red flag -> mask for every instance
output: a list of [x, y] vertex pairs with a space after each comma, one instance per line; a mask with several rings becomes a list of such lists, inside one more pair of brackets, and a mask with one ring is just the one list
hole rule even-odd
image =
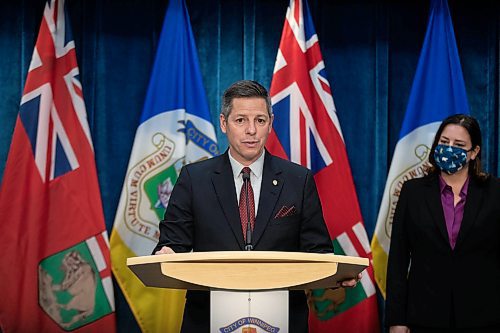
[[[326, 222], [334, 247], [335, 253], [353, 256], [371, 257], [370, 246], [362, 218], [339, 122], [337, 116], [318, 41], [306, 1], [297, 1], [291, 0], [288, 8], [270, 90], [273, 107], [276, 117], [267, 147], [273, 153], [309, 168], [313, 171], [323, 208]], [[377, 303], [372, 268], [369, 267], [358, 286], [352, 289], [326, 290], [315, 290], [310, 293], [310, 332], [379, 332], [379, 327]]]
[[114, 300], [110, 270], [109, 250], [95, 165], [94, 155], [79, 76], [75, 50], [64, 2], [53, 0], [47, 2], [27, 77], [0, 192], [0, 250], [1, 254], [0, 275], [2, 279], [0, 286], [0, 324], [3, 332], [115, 332]]

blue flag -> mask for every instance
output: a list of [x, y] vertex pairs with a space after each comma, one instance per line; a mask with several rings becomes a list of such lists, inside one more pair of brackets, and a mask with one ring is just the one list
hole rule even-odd
[[154, 116], [169, 110], [184, 109], [189, 113], [210, 122], [210, 114], [200, 71], [196, 47], [190, 23], [189, 15], [184, 1], [178, 0], [171, 0], [165, 16], [157, 52], [141, 119], [142, 123]]
[[405, 116], [391, 164], [372, 242], [372, 248], [375, 273], [375, 278], [383, 294], [385, 294], [387, 259], [389, 251], [391, 230], [394, 211], [398, 200], [401, 187], [405, 180], [424, 176], [424, 167], [428, 160], [431, 145], [436, 132], [442, 120], [451, 115], [459, 113], [468, 114], [469, 110], [464, 81], [457, 49], [452, 22], [446, 0], [431, 0], [430, 13], [427, 30], [411, 91]]
[[143, 332], [179, 332], [182, 317], [184, 302], [184, 291], [148, 289], [126, 268], [126, 257], [149, 255], [157, 243], [159, 234], [158, 221], [162, 218], [181, 167], [185, 164], [219, 155], [215, 131], [210, 119], [210, 114], [200, 71], [195, 43], [186, 6], [182, 0], [171, 0], [168, 6], [140, 122], [136, 134], [111, 237], [111, 254], [113, 271]]
[[458, 113], [469, 114], [469, 109], [463, 76], [450, 14], [446, 0], [432, 0], [430, 17], [426, 34], [419, 60], [399, 138], [402, 138], [418, 127], [434, 122], [439, 122], [448, 116]]

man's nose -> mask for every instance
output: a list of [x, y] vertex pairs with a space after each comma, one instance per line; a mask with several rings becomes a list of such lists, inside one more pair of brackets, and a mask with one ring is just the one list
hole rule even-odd
[[250, 121], [249, 123], [248, 121], [248, 125], [246, 129], [247, 134], [255, 134], [256, 132], [256, 127], [254, 122]]

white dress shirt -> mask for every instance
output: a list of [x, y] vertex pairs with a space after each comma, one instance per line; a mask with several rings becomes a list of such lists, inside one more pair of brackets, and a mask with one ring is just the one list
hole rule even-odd
[[[255, 209], [255, 217], [257, 214], [259, 203], [263, 169], [265, 151], [264, 149], [261, 155], [255, 162], [248, 166], [251, 171], [250, 175], [250, 179], [254, 195]], [[239, 203], [240, 192], [243, 185], [243, 180], [241, 171], [245, 167], [235, 159], [231, 156], [231, 152], [229, 149], [229, 155], [230, 163], [232, 168], [235, 187], [237, 198], [237, 202]]]

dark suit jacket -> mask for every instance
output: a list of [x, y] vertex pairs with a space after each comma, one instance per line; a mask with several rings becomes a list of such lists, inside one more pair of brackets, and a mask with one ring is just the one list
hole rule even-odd
[[469, 184], [463, 219], [455, 248], [450, 247], [441, 201], [438, 175], [434, 175], [408, 181], [402, 187], [393, 222], [387, 277], [386, 326], [398, 325], [417, 326], [441, 328], [448, 327], [452, 319], [457, 328], [470, 328], [500, 325], [500, 181], [492, 177], [481, 183], [471, 178]]
[[[164, 218], [160, 223], [160, 239], [155, 251], [164, 246], [170, 246], [175, 252], [202, 251], [240, 251], [244, 249], [244, 241], [239, 214], [236, 191], [228, 152], [220, 156], [186, 166], [182, 169], [174, 188]], [[266, 151], [264, 163], [260, 198], [252, 240], [254, 251], [269, 251], [333, 252], [332, 245], [323, 217], [321, 206], [313, 176], [308, 169], [272, 155]], [[188, 290], [182, 332], [207, 332], [209, 328], [209, 293]], [[290, 328], [292, 332], [307, 332], [307, 322], [308, 312], [305, 294], [303, 291], [290, 292]], [[296, 214], [280, 218], [274, 218], [282, 206], [295, 206]]]

